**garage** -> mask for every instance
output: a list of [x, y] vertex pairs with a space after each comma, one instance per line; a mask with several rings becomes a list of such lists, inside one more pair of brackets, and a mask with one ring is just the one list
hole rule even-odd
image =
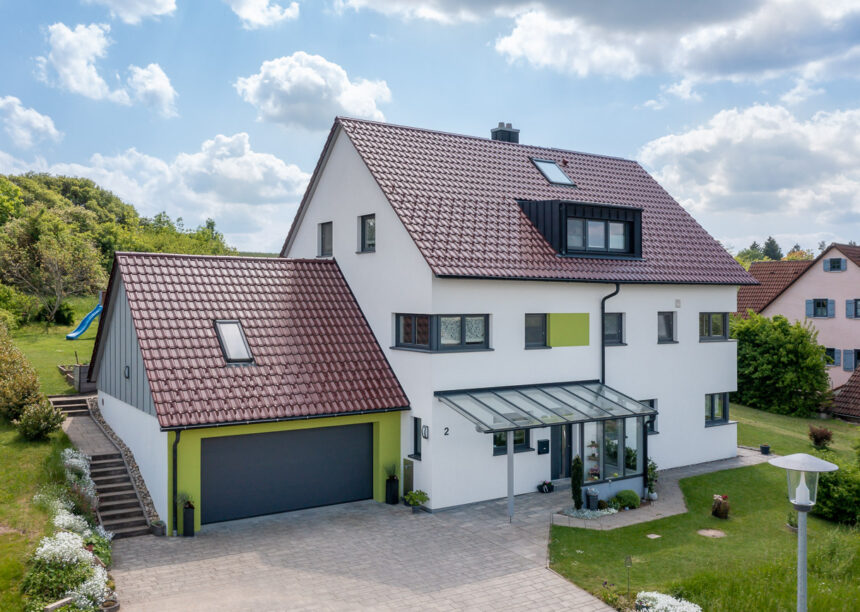
[[210, 523], [373, 498], [373, 427], [371, 423], [360, 424], [205, 438], [201, 442], [201, 523]]

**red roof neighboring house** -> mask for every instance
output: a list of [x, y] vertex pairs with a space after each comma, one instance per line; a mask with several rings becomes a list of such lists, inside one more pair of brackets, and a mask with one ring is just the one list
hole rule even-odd
[[[160, 426], [165, 429], [241, 422], [306, 418], [408, 408], [408, 401], [335, 261], [129, 253], [117, 253], [109, 285], [122, 278]], [[227, 365], [214, 326], [215, 319], [239, 319], [255, 362], [251, 365]], [[101, 318], [91, 363], [95, 364], [108, 317]]]
[[[755, 284], [754, 280], [636, 161], [506, 142], [362, 120], [337, 118], [282, 253], [286, 252], [339, 129], [345, 131], [436, 276], [650, 283]], [[642, 210], [642, 258], [616, 259], [559, 256], [518, 205], [518, 200], [560, 200], [638, 208]], [[531, 160], [535, 158], [554, 161], [575, 184], [575, 188], [549, 183]]]
[[762, 261], [752, 263], [748, 271], [760, 284], [740, 287], [737, 300], [737, 313], [745, 317], [749, 309], [759, 313], [811, 266], [812, 261]]
[[848, 380], [840, 389], [837, 393], [830, 411], [834, 415], [856, 420], [860, 420], [860, 369], [856, 369]]

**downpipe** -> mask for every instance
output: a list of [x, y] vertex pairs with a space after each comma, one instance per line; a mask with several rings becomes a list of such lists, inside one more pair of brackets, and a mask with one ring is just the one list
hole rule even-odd
[[177, 447], [181, 436], [182, 430], [180, 429], [175, 432], [174, 441], [172, 447], [172, 511], [173, 525], [172, 532], [174, 536], [178, 536], [178, 523], [177, 500]]

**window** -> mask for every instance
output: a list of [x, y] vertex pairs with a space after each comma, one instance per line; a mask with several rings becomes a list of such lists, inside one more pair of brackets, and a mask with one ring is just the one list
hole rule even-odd
[[420, 418], [413, 417], [413, 453], [408, 456], [411, 458], [421, 460], [422, 419]]
[[829, 348], [825, 348], [825, 355], [826, 357], [825, 362], [826, 366], [835, 366], [840, 365], [840, 361], [841, 351], [835, 348], [827, 347]]
[[363, 253], [374, 252], [376, 243], [375, 236], [375, 214], [370, 214], [359, 217], [360, 229], [360, 239], [359, 252]]
[[676, 341], [675, 332], [675, 312], [658, 312], [658, 343], [673, 343]]
[[847, 311], [848, 318], [860, 319], [860, 299], [847, 300]]
[[824, 261], [824, 270], [833, 272], [836, 271], [845, 271], [847, 268], [847, 260], [842, 258], [829, 258]]
[[728, 340], [728, 313], [700, 313], [699, 332], [700, 330], [700, 341]]
[[623, 345], [623, 313], [605, 313], [603, 323], [603, 336], [605, 345]]
[[828, 300], [826, 299], [813, 299], [813, 317], [826, 317], [828, 316], [827, 312]]
[[[657, 424], [657, 415], [651, 415], [645, 418], [645, 429], [648, 435], [658, 433]], [[643, 404], [647, 405], [652, 408], [657, 409], [657, 399], [649, 399], [647, 400], [638, 400]]]
[[525, 348], [538, 348], [547, 346], [547, 314], [525, 314]]
[[494, 455], [501, 455], [507, 453], [507, 436], [512, 432], [514, 437], [514, 452], [522, 452], [534, 450], [530, 446], [530, 434], [529, 430], [522, 429], [511, 432], [498, 432], [493, 434], [493, 449]]
[[319, 223], [318, 254], [321, 257], [331, 257], [333, 252], [333, 226], [332, 222]]
[[573, 182], [561, 169], [556, 162], [550, 160], [532, 159], [533, 162], [550, 183], [561, 185], [575, 186]]
[[484, 314], [474, 315], [434, 315], [396, 314], [396, 329], [395, 346], [400, 347], [435, 351], [456, 350], [477, 350], [489, 348], [489, 315]]
[[707, 394], [705, 397], [705, 422], [706, 426], [718, 424], [723, 424], [728, 422], [729, 404], [728, 393], [718, 393], [714, 394]]
[[229, 363], [253, 363], [253, 359], [240, 322], [237, 320], [216, 320], [215, 325], [216, 332], [225, 360]]
[[627, 253], [630, 249], [629, 230], [629, 222], [588, 219], [576, 217], [567, 217], [567, 251], [591, 251]]

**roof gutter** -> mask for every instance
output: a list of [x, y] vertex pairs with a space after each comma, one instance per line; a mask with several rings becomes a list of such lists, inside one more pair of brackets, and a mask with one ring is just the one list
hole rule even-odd
[[345, 413], [335, 413], [309, 416], [285, 417], [262, 419], [252, 419], [219, 423], [187, 425], [168, 427], [161, 427], [160, 431], [176, 431], [177, 433], [183, 430], [224, 427], [226, 426], [249, 425], [264, 423], [272, 423], [288, 421], [301, 421], [342, 416], [350, 416], [392, 412], [410, 410], [409, 406], [370, 410], [352, 411]]
[[616, 281], [614, 291], [611, 293], [604, 296], [601, 301], [601, 369], [600, 382], [605, 384], [605, 372], [606, 368], [605, 349], [606, 348], [605, 341], [605, 336], [602, 328], [605, 317], [605, 303], [611, 298], [617, 295], [620, 291], [620, 284]]

